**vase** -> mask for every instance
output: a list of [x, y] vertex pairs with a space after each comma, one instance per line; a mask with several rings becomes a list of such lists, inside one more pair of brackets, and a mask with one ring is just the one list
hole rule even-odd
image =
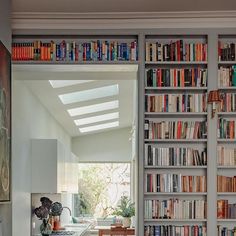
[[122, 224], [123, 222], [123, 227], [128, 228], [130, 227], [131, 223], [131, 218], [129, 217], [123, 217]]
[[51, 223], [50, 225], [47, 219], [43, 219], [43, 221], [41, 225], [40, 226], [40, 231], [42, 236], [49, 236], [52, 232], [52, 228]]

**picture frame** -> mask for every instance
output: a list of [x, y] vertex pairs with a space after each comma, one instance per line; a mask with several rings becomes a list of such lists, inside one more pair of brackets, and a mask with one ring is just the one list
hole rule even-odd
[[11, 54], [2, 42], [0, 40], [0, 202], [7, 202], [11, 201]]

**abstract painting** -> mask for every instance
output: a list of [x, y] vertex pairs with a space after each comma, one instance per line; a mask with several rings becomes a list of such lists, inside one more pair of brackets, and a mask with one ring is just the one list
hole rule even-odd
[[9, 52], [2, 42], [0, 40], [0, 201], [4, 202], [5, 201], [10, 201], [11, 195], [11, 178], [10, 174], [11, 154], [11, 56]]

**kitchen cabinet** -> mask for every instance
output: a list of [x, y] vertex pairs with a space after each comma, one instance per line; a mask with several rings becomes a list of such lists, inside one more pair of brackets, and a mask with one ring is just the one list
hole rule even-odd
[[78, 159], [75, 155], [71, 153], [70, 149], [66, 147], [56, 139], [31, 139], [32, 151], [32, 176], [31, 193], [60, 193], [64, 192], [73, 193], [78, 193], [78, 173], [77, 169], [78, 163]]

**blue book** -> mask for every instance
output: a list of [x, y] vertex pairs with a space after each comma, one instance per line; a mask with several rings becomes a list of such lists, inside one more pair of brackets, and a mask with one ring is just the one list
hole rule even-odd
[[154, 236], [161, 236], [161, 228], [160, 230], [161, 226], [154, 226], [155, 228], [154, 232]]

